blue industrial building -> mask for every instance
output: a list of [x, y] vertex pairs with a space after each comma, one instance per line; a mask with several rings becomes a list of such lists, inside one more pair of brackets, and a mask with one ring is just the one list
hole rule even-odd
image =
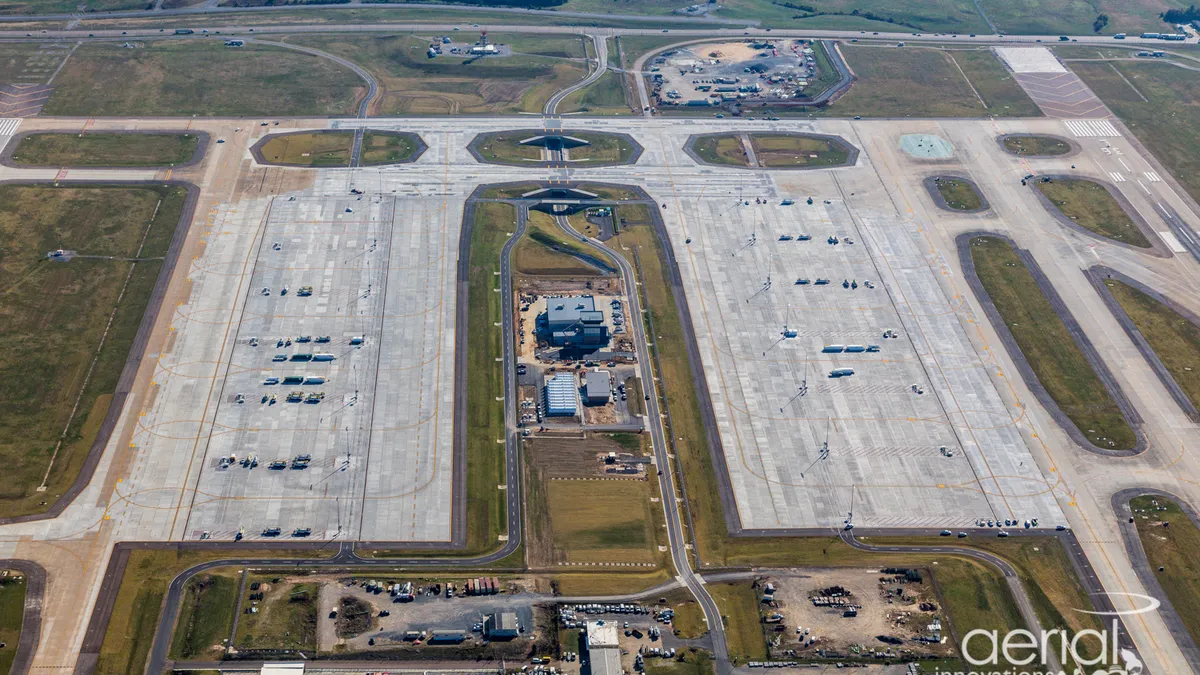
[[574, 375], [567, 373], [559, 373], [546, 379], [543, 389], [545, 401], [545, 416], [575, 416], [578, 410], [577, 405], [577, 395]]
[[608, 328], [604, 323], [603, 313], [596, 309], [593, 296], [579, 296], [562, 298], [547, 298], [547, 310], [543, 317], [543, 330], [550, 345], [558, 347], [569, 347], [582, 350], [588, 349], [595, 350], [608, 346], [610, 339]]

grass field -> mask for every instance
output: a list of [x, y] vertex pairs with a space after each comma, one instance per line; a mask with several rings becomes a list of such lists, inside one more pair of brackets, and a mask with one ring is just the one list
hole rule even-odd
[[579, 37], [539, 36], [535, 39], [521, 34], [489, 34], [489, 41], [510, 46], [521, 53], [508, 57], [469, 58], [461, 55], [446, 55], [431, 59], [426, 56], [429, 40], [415, 35], [370, 36], [356, 35], [302, 36], [291, 40], [352, 60], [373, 74], [380, 83], [381, 95], [374, 113], [382, 115], [511, 114], [522, 112], [540, 112], [545, 101], [556, 91], [583, 78], [587, 69], [582, 61], [565, 60], [584, 57], [583, 43]]
[[759, 599], [756, 592], [748, 582], [724, 582], [709, 584], [706, 587], [719, 609], [725, 628], [729, 655], [735, 666], [745, 664], [750, 661], [767, 659], [767, 648], [759, 610]]
[[146, 134], [94, 133], [82, 135], [71, 133], [40, 133], [24, 137], [11, 156], [16, 163], [40, 166], [173, 166], [190, 160], [197, 149], [199, 137], [192, 134]]
[[671, 625], [676, 636], [685, 639], [697, 639], [709, 631], [701, 608], [689, 590], [683, 588], [672, 591], [665, 596], [669, 605], [675, 612], [675, 617]]
[[317, 642], [317, 605], [318, 585], [313, 583], [295, 583], [270, 575], [251, 575], [246, 581], [257, 581], [269, 586], [259, 587], [266, 597], [258, 604], [259, 612], [241, 615], [233, 644], [240, 649], [294, 649], [315, 650]]
[[843, 43], [840, 48], [858, 79], [847, 93], [817, 114], [839, 116], [886, 117], [981, 117], [991, 115], [1015, 116], [1041, 114], [990, 51], [951, 52], [910, 46], [903, 48], [851, 45]]
[[[163, 257], [181, 215], [186, 191], [177, 187], [39, 187], [0, 185], [0, 304], [0, 337], [6, 345], [6, 358], [0, 361], [0, 397], [7, 403], [0, 411], [0, 451], [7, 477], [0, 486], [0, 516], [41, 512], [74, 481], [103, 420], [162, 263], [157, 260], [137, 262], [79, 259], [66, 263], [48, 261], [46, 253], [62, 247], [91, 255], [127, 257]], [[37, 492], [61, 439], [45, 492]]]
[[1083, 179], [1054, 179], [1048, 182], [1037, 180], [1033, 184], [1044, 195], [1066, 216], [1081, 227], [1112, 240], [1143, 248], [1151, 248], [1151, 243], [1105, 187], [1092, 181]]
[[146, 42], [144, 48], [126, 50], [115, 43], [88, 43], [77, 48], [55, 80], [55, 90], [42, 112], [46, 115], [93, 116], [159, 116], [182, 115], [223, 116], [315, 116], [353, 114], [367, 87], [355, 73], [323, 58], [275, 47], [250, 44], [238, 49], [224, 48], [220, 42], [180, 41]]
[[1193, 639], [1200, 642], [1200, 532], [1176, 503], [1162, 497], [1137, 497], [1129, 503], [1134, 512], [1137, 531], [1147, 558], [1156, 577]]
[[319, 167], [344, 167], [349, 165], [352, 152], [354, 131], [334, 131], [333, 132], [282, 134], [276, 135], [268, 140], [261, 148], [262, 155], [267, 162], [273, 163]]
[[1109, 20], [1099, 33], [1109, 35], [1118, 32], [1139, 33], [1145, 31], [1161, 32], [1170, 28], [1157, 17], [1161, 11], [1174, 7], [1186, 7], [1190, 0], [1159, 0], [1127, 2], [1120, 0], [1095, 0], [1091, 2], [1080, 2], [1076, 0], [980, 0], [980, 5], [999, 30], [1007, 33], [1087, 35], [1094, 33], [1094, 23], [1100, 14], [1108, 15]]
[[[13, 83], [19, 80], [26, 73], [29, 60], [37, 55], [41, 46], [35, 43], [10, 43], [0, 45], [0, 83]], [[31, 81], [44, 80], [40, 75], [35, 78], [32, 74], [27, 78]]]
[[408, 136], [375, 131], [366, 131], [363, 135], [360, 161], [363, 166], [383, 165], [407, 161], [412, 158], [417, 149], [417, 144]]
[[[181, 552], [170, 550], [133, 550], [131, 554], [120, 586], [95, 670], [95, 675], [124, 675], [143, 672], [156, 630], [165, 594], [172, 579], [180, 572], [199, 563], [229, 557], [229, 551]], [[252, 558], [311, 557], [312, 551], [261, 550], [240, 552], [239, 556]], [[327, 557], [332, 553], [322, 553], [320, 557]]]
[[1101, 448], [1130, 449], [1137, 443], [1134, 432], [1078, 347], [1063, 321], [1055, 312], [1022, 260], [1008, 243], [997, 238], [979, 237], [971, 241], [971, 254], [980, 281], [1008, 327], [1039, 381], [1063, 412], [1093, 444]]
[[11, 0], [0, 5], [0, 15], [7, 14], [31, 14], [72, 13], [82, 9], [87, 12], [142, 9], [147, 5], [143, 0], [83, 0], [79, 2], [72, 0]]
[[1200, 327], [1165, 305], [1139, 290], [1117, 280], [1105, 280], [1107, 288], [1151, 347], [1176, 382], [1194, 405], [1200, 408]]
[[947, 207], [955, 210], [970, 211], [981, 208], [983, 204], [982, 197], [971, 183], [964, 180], [949, 178], [944, 178], [936, 181], [936, 186], [939, 193], [946, 202]]
[[[348, 167], [352, 158], [354, 131], [324, 131], [307, 133], [292, 133], [273, 135], [260, 149], [266, 162], [288, 165], [319, 167]], [[417, 144], [407, 136], [379, 131], [364, 131], [360, 161], [363, 166], [382, 165], [406, 161], [417, 151]]]
[[655, 519], [651, 509], [649, 481], [631, 480], [551, 480], [546, 486], [548, 510], [555, 555], [559, 562], [625, 562], [648, 563], [658, 559]]
[[1027, 628], [1001, 572], [993, 567], [973, 560], [957, 559], [941, 560], [932, 570], [932, 577], [948, 618], [955, 643], [961, 645], [963, 636], [974, 629], [997, 630], [1001, 636], [1013, 630]]
[[19, 579], [8, 575], [0, 581], [0, 640], [6, 646], [0, 650], [0, 675], [9, 675], [22, 629], [27, 583], [25, 576], [21, 575]]
[[513, 269], [520, 274], [546, 276], [596, 276], [603, 273], [598, 268], [581, 260], [571, 253], [580, 254], [587, 252], [571, 240], [555, 225], [552, 215], [537, 211], [531, 211], [528, 218], [526, 232], [513, 251]]
[[585, 88], [571, 94], [558, 105], [557, 113], [586, 113], [590, 115], [630, 115], [633, 111], [627, 99], [624, 78], [618, 73], [610, 71], [600, 77], [597, 81]]
[[719, 134], [717, 135], [706, 135], [697, 139], [693, 145], [693, 150], [702, 160], [715, 164], [738, 166], [749, 166], [749, 161], [745, 151], [744, 144], [738, 134]]
[[803, 167], [832, 166], [844, 164], [849, 156], [845, 149], [824, 139], [794, 135], [755, 133], [749, 135], [756, 156], [763, 167]]
[[[798, 134], [749, 133], [748, 135], [758, 166], [778, 168], [833, 166], [844, 164], [849, 157], [846, 149], [825, 139]], [[693, 150], [700, 158], [710, 163], [737, 166], [750, 166], [750, 159], [745, 150], [743, 138], [738, 134], [714, 134], [701, 136], [694, 143]]]
[[496, 488], [506, 483], [503, 446], [496, 441], [505, 437], [503, 402], [495, 399], [503, 393], [502, 352], [502, 334], [499, 328], [503, 299], [494, 289], [499, 288], [500, 253], [509, 233], [516, 231], [516, 211], [510, 204], [494, 203], [477, 204], [471, 237], [469, 258], [467, 339], [468, 357], [466, 454], [467, 476], [467, 554], [476, 554], [499, 547], [498, 537], [506, 532], [507, 505], [504, 491]]
[[1003, 141], [1003, 147], [1010, 153], [1027, 156], [1055, 156], [1068, 153], [1071, 149], [1070, 144], [1062, 140], [1053, 137], [1033, 135], [1029, 136], [1008, 136]]
[[[573, 165], [604, 164], [628, 161], [633, 155], [634, 147], [625, 137], [605, 133], [576, 131], [572, 130], [566, 134], [589, 142], [589, 145], [568, 149], [568, 157]], [[542, 148], [534, 145], [523, 145], [519, 142], [539, 134], [533, 132], [525, 133], [497, 132], [483, 135], [478, 146], [480, 153], [486, 161], [519, 165], [524, 165], [542, 160]]]
[[646, 659], [644, 663], [646, 675], [710, 675], [716, 671], [711, 656], [708, 652], [694, 649], [681, 650], [674, 660], [651, 658]]
[[227, 572], [205, 573], [192, 578], [186, 586], [170, 650], [170, 658], [180, 660], [219, 660], [223, 655], [223, 647], [231, 632], [236, 608], [240, 577], [231, 570]]
[[1161, 63], [1116, 62], [1104, 63], [1075, 62], [1070, 66], [1096, 95], [1116, 113], [1133, 133], [1153, 154], [1194, 199], [1200, 199], [1200, 73]]
[[992, 51], [985, 49], [964, 51], [955, 50], [946, 52], [955, 65], [960, 68], [987, 106], [989, 114], [996, 116], [1015, 117], [1033, 117], [1042, 116], [1042, 112]]
[[[987, 32], [988, 26], [971, 2], [964, 0], [930, 0], [926, 2], [889, 2], [885, 0], [807, 0], [793, 3], [792, 7], [768, 0], [728, 0], [722, 4], [723, 9], [713, 15], [718, 18], [760, 21], [766, 26], [779, 28], [840, 27], [838, 20], [856, 20], [855, 26], [877, 30], [898, 30], [911, 29], [932, 31]], [[668, 15], [679, 6], [652, 0], [570, 0], [563, 9], [601, 13]], [[812, 17], [802, 22], [796, 17]]]

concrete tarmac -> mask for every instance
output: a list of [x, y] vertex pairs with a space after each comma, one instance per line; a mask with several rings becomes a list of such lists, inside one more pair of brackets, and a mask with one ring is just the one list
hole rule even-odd
[[[640, 185], [660, 207], [693, 321], [731, 487], [730, 508], [747, 528], [775, 530], [839, 523], [850, 514], [862, 527], [956, 526], [995, 516], [1071, 525], [1099, 583], [1109, 592], [1146, 592], [1120, 539], [1110, 497], [1121, 490], [1149, 486], [1196, 502], [1200, 477], [1196, 430], [1083, 274], [1086, 268], [1103, 263], [1200, 314], [1197, 261], [1184, 250], [1163, 259], [1063, 228], [1019, 181], [1024, 174], [1070, 172], [1107, 180], [1117, 171], [1127, 179], [1113, 184], [1156, 233], [1173, 231], [1165, 212], [1187, 227], [1200, 222], [1196, 207], [1118, 126], [1117, 136], [1077, 137], [1059, 120], [746, 121], [564, 118], [562, 127], [629, 132], [646, 150], [633, 167], [516, 169], [477, 163], [465, 146], [478, 133], [522, 126], [509, 119], [456, 119], [285, 120], [271, 130], [374, 127], [418, 132], [430, 149], [411, 166], [316, 170], [257, 167], [247, 149], [265, 131], [236, 120], [95, 120], [96, 128], [166, 129], [189, 125], [225, 141], [198, 165], [172, 173], [201, 189], [195, 217], [166, 296], [169, 308], [155, 323], [135, 385], [92, 481], [57, 519], [0, 527], [0, 554], [36, 560], [49, 573], [45, 611], [56, 623], [43, 632], [34, 667], [74, 668], [114, 541], [195, 541], [205, 531], [225, 539], [272, 524], [308, 525], [324, 535], [387, 541], [450, 539], [454, 481], [439, 449], [452, 443], [452, 364], [444, 362], [455, 337], [455, 239], [469, 195], [479, 184], [517, 180], [585, 180]], [[1148, 449], [1136, 457], [1100, 458], [1079, 448], [1031, 394], [965, 281], [952, 242], [962, 231], [1001, 231], [1030, 251], [1142, 418]], [[818, 172], [724, 170], [699, 166], [681, 150], [690, 134], [726, 130], [814, 131], [841, 135], [861, 150], [856, 166]], [[333, 360], [322, 404], [251, 416], [230, 394], [259, 392], [273, 365], [274, 340], [252, 357], [247, 337], [319, 336], [323, 326], [345, 338], [374, 331], [376, 343]], [[273, 487], [265, 470], [222, 469], [214, 460], [235, 450], [234, 438], [261, 444], [264, 459], [312, 448], [323, 472], [289, 472]], [[1151, 672], [1185, 672], [1189, 666], [1160, 616], [1140, 613], [1126, 627]], [[937, 208], [921, 181], [943, 170], [968, 177], [984, 189], [991, 211], [958, 216]], [[1005, 154], [993, 137], [1022, 131], [1065, 135], [1080, 143], [1081, 153], [1069, 159], [1018, 158]], [[952, 158], [935, 163], [904, 155], [897, 139], [907, 133], [936, 134], [955, 147]], [[69, 170], [66, 179], [167, 178], [164, 171]], [[371, 449], [341, 472], [338, 437]], [[824, 355], [823, 346], [879, 343], [880, 353]], [[0, 179], [53, 180], [57, 171], [5, 168]], [[82, 125], [85, 120], [23, 120], [21, 131]], [[314, 302], [277, 292], [284, 285], [314, 285]], [[364, 390], [382, 367], [391, 374], [370, 403]], [[797, 277], [832, 279], [827, 291], [795, 286]], [[806, 382], [803, 413], [783, 405]], [[854, 367], [851, 379], [830, 380], [832, 367]], [[323, 416], [354, 399], [336, 424]], [[779, 241], [807, 230], [813, 241]], [[780, 338], [785, 323], [796, 328], [797, 338]], [[1116, 609], [1132, 609], [1130, 601], [1114, 596]]]

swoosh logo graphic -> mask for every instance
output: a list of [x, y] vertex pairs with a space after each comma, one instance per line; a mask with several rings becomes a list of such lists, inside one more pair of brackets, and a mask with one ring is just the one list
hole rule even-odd
[[1094, 611], [1078, 609], [1073, 610], [1083, 614], [1107, 616], [1129, 616], [1147, 613], [1155, 611], [1161, 606], [1161, 602], [1157, 599], [1151, 596], [1137, 593], [1125, 592], [1101, 592], [1101, 594], [1111, 597], [1125, 597], [1139, 600], [1142, 606], [1129, 610], [1103, 611]]

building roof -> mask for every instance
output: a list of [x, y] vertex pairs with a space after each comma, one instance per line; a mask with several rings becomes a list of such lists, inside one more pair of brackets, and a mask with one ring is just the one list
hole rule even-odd
[[544, 389], [548, 414], [568, 414], [573, 415], [577, 411], [575, 384], [573, 375], [566, 373], [559, 373], [546, 380]]
[[610, 375], [608, 371], [590, 371], [586, 373], [585, 382], [585, 391], [587, 397], [592, 398], [609, 397], [611, 393], [610, 382]]
[[620, 649], [613, 647], [597, 648], [589, 649], [590, 671], [592, 675], [621, 675], [623, 673], [620, 662]]
[[518, 632], [518, 623], [516, 613], [510, 612], [504, 612], [487, 615], [488, 630], [492, 633]]
[[590, 650], [599, 647], [619, 647], [619, 642], [618, 623], [607, 621], [589, 621], [586, 625], [587, 643]]
[[551, 298], [547, 299], [547, 319], [552, 326], [560, 324], [573, 324], [579, 322], [590, 322], [594, 320], [603, 320], [603, 315], [596, 310], [593, 296], [575, 296], [577, 297]]

